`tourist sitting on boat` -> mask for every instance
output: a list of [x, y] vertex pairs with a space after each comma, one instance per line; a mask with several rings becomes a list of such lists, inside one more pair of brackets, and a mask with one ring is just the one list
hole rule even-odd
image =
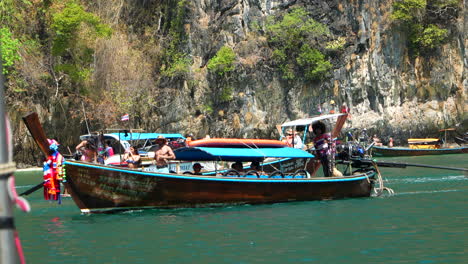
[[137, 149], [133, 146], [130, 146], [129, 151], [124, 154], [123, 158], [127, 163], [129, 168], [139, 168], [141, 164], [141, 158], [139, 154]]
[[193, 165], [193, 174], [196, 175], [202, 175], [201, 170], [203, 168], [204, 168], [200, 163], [196, 163], [194, 164]]
[[250, 165], [250, 170], [256, 171], [258, 175], [264, 175], [267, 174], [263, 171], [262, 170], [259, 162], [257, 161], [252, 161]]
[[374, 145], [377, 146], [383, 146], [383, 144], [379, 138], [378, 138], [376, 134], [374, 134], [372, 140], [373, 138]]
[[196, 140], [196, 139], [192, 133], [188, 133], [190, 134], [186, 134], [185, 137], [185, 142], [184, 140], [185, 147], [188, 147], [189, 142], [192, 141]]
[[390, 148], [394, 146], [394, 141], [392, 137], [390, 137], [389, 140], [388, 147]]
[[252, 161], [250, 165], [250, 169], [252, 170], [261, 171], [260, 164], [258, 161]]
[[168, 173], [169, 173], [168, 160], [173, 159], [175, 159], [175, 155], [172, 149], [168, 146], [167, 145], [167, 141], [165, 137], [161, 135], [160, 135], [155, 139], [155, 144], [158, 145], [155, 151], [155, 156], [154, 156], [156, 168], [157, 168], [157, 172]]
[[333, 166], [332, 161], [333, 149], [333, 142], [330, 133], [327, 133], [327, 129], [325, 123], [317, 121], [312, 124], [312, 129], [316, 136], [313, 140], [316, 153], [316, 155], [320, 161], [323, 168], [323, 172], [325, 177], [329, 177], [333, 175]]
[[231, 168], [239, 172], [243, 172], [244, 171], [242, 162], [238, 161], [234, 163], [231, 166]]
[[97, 162], [101, 164], [104, 164], [105, 156], [106, 156], [106, 152], [104, 136], [102, 132], [100, 132], [97, 138]]
[[168, 142], [168, 146], [172, 149], [174, 150], [185, 146], [185, 140], [181, 138], [173, 140], [172, 140]]
[[76, 147], [76, 151], [80, 152], [81, 156], [80, 160], [83, 161], [89, 162], [93, 162], [97, 163], [97, 152], [96, 147], [91, 139], [86, 139], [79, 143]]
[[114, 154], [113, 147], [112, 149], [111, 144], [109, 140], [107, 142], [106, 140], [105, 146], [106, 154], [106, 158], [113, 156]]
[[301, 149], [305, 146], [304, 145], [300, 137], [297, 133], [298, 132], [291, 130], [293, 129], [288, 129], [286, 132], [286, 138], [282, 140], [289, 146], [287, 147], [292, 147], [296, 148]]

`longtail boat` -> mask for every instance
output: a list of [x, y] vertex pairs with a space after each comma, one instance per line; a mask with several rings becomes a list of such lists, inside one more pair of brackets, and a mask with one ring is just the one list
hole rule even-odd
[[[200, 147], [185, 147], [174, 150], [177, 160], [231, 162], [262, 161], [262, 173], [245, 173], [234, 175], [229, 173], [205, 172], [201, 175], [193, 175], [177, 173], [164, 173], [70, 160], [65, 161], [65, 187], [83, 213], [123, 210], [139, 208], [164, 208], [205, 207], [244, 204], [254, 204], [335, 199], [371, 196], [376, 182], [382, 186], [381, 178], [373, 165], [354, 167], [351, 162], [349, 172], [340, 177], [314, 177], [309, 173], [314, 167], [312, 160], [314, 156], [307, 151], [287, 147], [265, 148], [222, 148]], [[38, 120], [31, 118], [24, 118], [26, 124], [41, 149], [46, 149], [48, 143]]]
[[[169, 174], [143, 171], [74, 161], [66, 161], [66, 187], [75, 202], [82, 212], [93, 212], [107, 210], [153, 207], [160, 208], [198, 207], [219, 206], [237, 204], [253, 204], [332, 199], [351, 197], [370, 197], [376, 172], [371, 170], [354, 175], [336, 178], [326, 178], [322, 177], [308, 178], [303, 175], [287, 175], [274, 177], [270, 174], [264, 175], [249, 175], [237, 176]], [[251, 158], [245, 156], [241, 159]]]
[[407, 156], [435, 155], [455, 154], [468, 153], [468, 146], [463, 146], [465, 145], [459, 143], [460, 147], [450, 146], [447, 144], [447, 132], [453, 132], [456, 130], [453, 128], [440, 129], [439, 132], [444, 134], [438, 138], [408, 138], [408, 147], [395, 147], [373, 146], [372, 149], [372, 154], [377, 157], [384, 157]]
[[458, 154], [468, 153], [468, 147], [464, 147], [442, 148], [437, 148], [429, 149], [431, 148], [423, 149], [424, 148], [418, 149], [414, 148], [396, 147], [382, 147], [372, 146], [372, 155], [378, 157], [385, 157], [408, 156], [432, 155]]

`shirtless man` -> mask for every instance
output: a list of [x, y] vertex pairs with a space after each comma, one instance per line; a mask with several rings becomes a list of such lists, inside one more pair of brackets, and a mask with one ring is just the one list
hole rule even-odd
[[154, 158], [156, 163], [157, 171], [160, 172], [165, 173], [169, 173], [168, 160], [171, 159], [175, 159], [175, 155], [171, 148], [170, 147], [166, 145], [168, 141], [163, 137], [165, 136], [160, 135], [155, 141], [155, 143], [160, 146], [155, 150], [155, 156]]
[[383, 144], [379, 138], [378, 138], [376, 134], [374, 134], [373, 137], [373, 142], [375, 142], [375, 146], [383, 146]]

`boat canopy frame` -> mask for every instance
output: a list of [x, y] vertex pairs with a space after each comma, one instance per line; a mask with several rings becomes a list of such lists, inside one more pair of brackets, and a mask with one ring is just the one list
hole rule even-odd
[[296, 130], [296, 127], [304, 127], [304, 131], [302, 139], [304, 146], [307, 138], [307, 134], [309, 126], [313, 124], [314, 122], [327, 119], [337, 118], [340, 116], [347, 115], [347, 113], [338, 113], [336, 114], [328, 114], [316, 116], [309, 118], [300, 119], [289, 121], [286, 122], [281, 125], [281, 133], [280, 137], [283, 137], [285, 130], [289, 127], [293, 129], [294, 130]]

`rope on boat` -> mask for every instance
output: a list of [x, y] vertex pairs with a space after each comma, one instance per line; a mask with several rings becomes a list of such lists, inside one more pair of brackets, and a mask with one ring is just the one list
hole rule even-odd
[[394, 195], [394, 193], [393, 189], [384, 186], [384, 184], [383, 179], [377, 164], [375, 161], [372, 161], [373, 165], [375, 168], [377, 172], [377, 180], [379, 187], [374, 187], [374, 192], [375, 192], [377, 196], [379, 196], [383, 195], [384, 191], [387, 191], [389, 195]]
[[255, 143], [251, 141], [251, 142], [253, 146], [249, 146], [247, 143], [243, 142], [242, 143], [247, 147], [253, 150], [262, 155], [263, 155], [264, 158], [266, 158], [266, 156]]
[[13, 174], [16, 170], [16, 164], [13, 162], [7, 162], [9, 163], [0, 164], [0, 175]]
[[367, 183], [370, 183], [370, 180], [368, 175], [366, 174]]
[[[266, 157], [266, 155], [262, 152], [258, 149], [260, 149], [255, 143], [251, 141], [251, 142], [253, 146], [253, 147], [248, 145], [247, 143], [243, 142], [242, 143], [247, 147], [253, 150], [262, 155], [263, 155], [264, 160]], [[263, 166], [264, 165], [260, 166], [263, 167]], [[260, 151], [257, 151], [258, 150]], [[262, 163], [263, 165], [263, 162]]]

